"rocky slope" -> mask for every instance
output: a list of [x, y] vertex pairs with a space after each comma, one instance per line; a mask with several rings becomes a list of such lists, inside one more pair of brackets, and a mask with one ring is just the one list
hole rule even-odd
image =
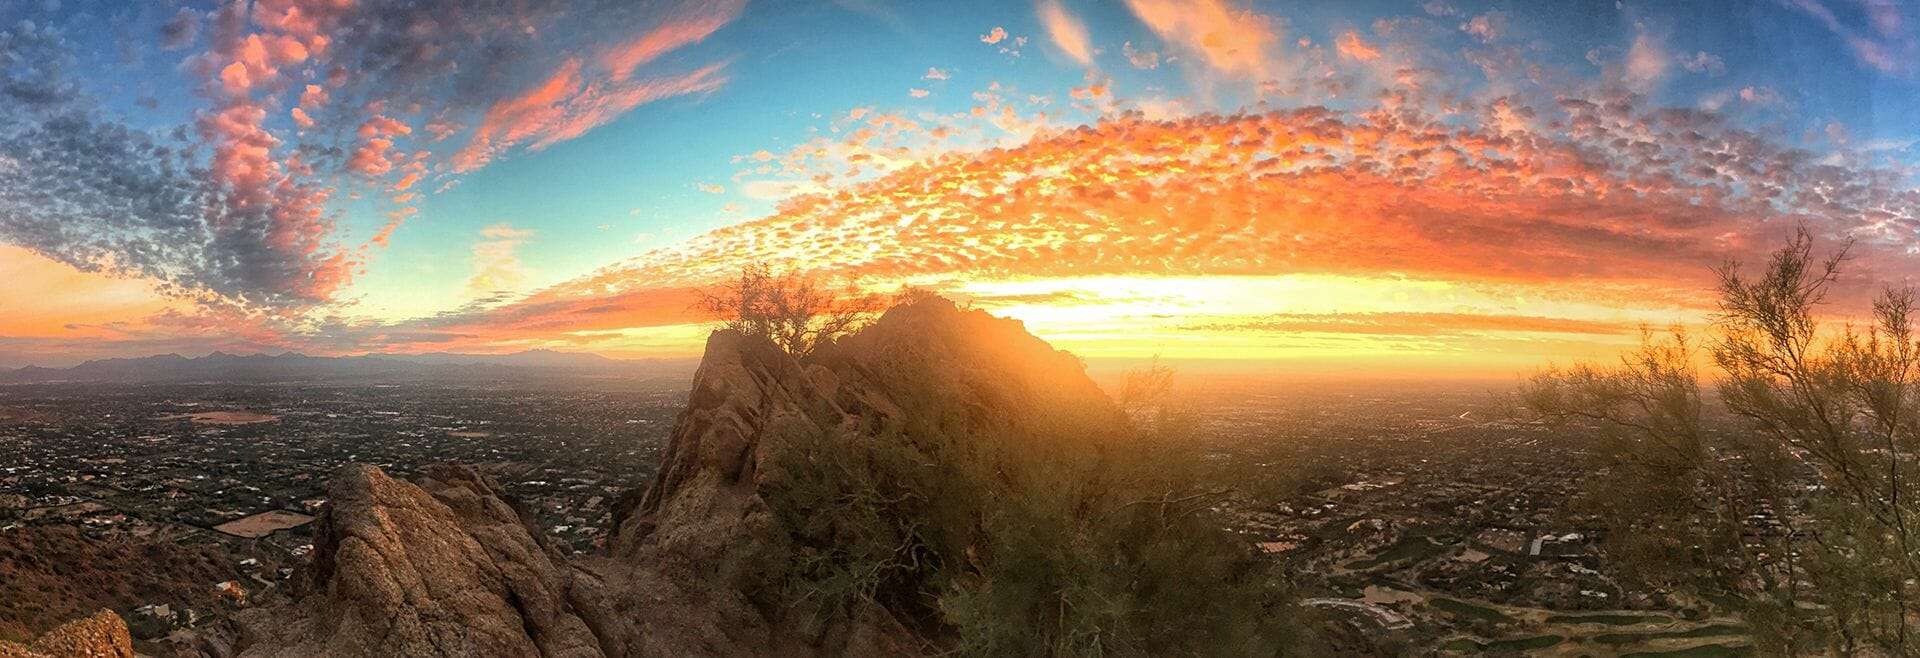
[[525, 656], [580, 657], [604, 655], [589, 618], [594, 618], [593, 580], [575, 571], [539, 539], [525, 516], [492, 482], [469, 467], [432, 466], [419, 483], [398, 482], [371, 466], [354, 465], [335, 472], [329, 488], [330, 508], [317, 525], [313, 563], [301, 573], [293, 609], [256, 610], [241, 622], [250, 632], [241, 640], [243, 656], [384, 655], [423, 656]]
[[890, 611], [871, 605], [827, 625], [794, 623], [778, 594], [779, 583], [794, 566], [796, 528], [785, 527], [766, 499], [780, 473], [773, 460], [793, 437], [829, 435], [859, 440], [919, 441], [933, 435], [1053, 436], [1063, 431], [1092, 436], [1121, 425], [1120, 414], [1086, 375], [1078, 360], [1027, 334], [1019, 323], [957, 308], [944, 299], [928, 298], [893, 309], [874, 324], [801, 362], [762, 340], [724, 331], [713, 334], [656, 479], [646, 490], [622, 501], [608, 554], [571, 564], [550, 548], [500, 489], [470, 468], [435, 467], [418, 483], [397, 482], [370, 466], [347, 467], [333, 476], [330, 507], [318, 524], [314, 562], [300, 577], [291, 606], [252, 611], [242, 621], [242, 656], [589, 656], [898, 655], [919, 653], [923, 646]]
[[205, 610], [223, 610], [219, 597], [207, 584], [247, 578], [235, 564], [238, 559], [217, 544], [181, 542], [176, 537], [162, 536], [134, 541], [103, 542], [90, 537], [73, 525], [35, 524], [0, 532], [0, 638], [25, 638], [101, 609], [127, 610], [149, 602]]
[[0, 640], [0, 658], [132, 658], [136, 655], [128, 628], [122, 619], [110, 610], [102, 610], [91, 616], [75, 620], [54, 628], [26, 645]]

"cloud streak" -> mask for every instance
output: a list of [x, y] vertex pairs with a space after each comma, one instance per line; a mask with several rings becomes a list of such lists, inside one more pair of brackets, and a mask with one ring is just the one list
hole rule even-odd
[[1084, 24], [1067, 10], [1058, 0], [1040, 0], [1036, 6], [1037, 15], [1055, 46], [1072, 60], [1082, 66], [1092, 66], [1093, 50], [1088, 32]]

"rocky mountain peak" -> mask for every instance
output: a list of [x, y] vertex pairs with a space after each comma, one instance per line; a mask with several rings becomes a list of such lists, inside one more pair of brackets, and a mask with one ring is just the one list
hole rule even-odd
[[796, 623], [783, 607], [781, 584], [798, 566], [797, 529], [770, 504], [782, 476], [777, 459], [799, 439], [827, 437], [850, 441], [924, 441], [935, 434], [964, 436], [987, 431], [1003, 437], [1079, 435], [1097, 437], [1122, 425], [1122, 415], [1085, 374], [1079, 360], [1028, 334], [1020, 323], [927, 297], [893, 308], [868, 327], [799, 359], [761, 338], [724, 330], [713, 333], [653, 483], [619, 501], [607, 555], [569, 562], [541, 542], [539, 534], [498, 486], [470, 467], [435, 467], [416, 482], [397, 481], [371, 466], [347, 466], [333, 475], [330, 505], [316, 525], [315, 557], [296, 590], [296, 605], [250, 612], [242, 655], [507, 655], [572, 656], [804, 655], [912, 655], [926, 647], [892, 612], [870, 602], [825, 625]]

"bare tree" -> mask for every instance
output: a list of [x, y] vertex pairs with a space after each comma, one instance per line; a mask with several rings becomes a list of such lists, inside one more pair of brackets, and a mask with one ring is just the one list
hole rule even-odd
[[765, 263], [745, 266], [737, 279], [702, 292], [697, 307], [727, 328], [752, 336], [765, 337], [789, 353], [799, 356], [811, 354], [818, 346], [859, 329], [878, 309], [876, 298], [849, 285], [833, 290], [816, 278], [796, 272], [776, 272]]
[[1161, 411], [1171, 392], [1176, 370], [1163, 362], [1159, 355], [1155, 355], [1148, 363], [1124, 372], [1116, 401], [1122, 410], [1137, 419], [1150, 412]]

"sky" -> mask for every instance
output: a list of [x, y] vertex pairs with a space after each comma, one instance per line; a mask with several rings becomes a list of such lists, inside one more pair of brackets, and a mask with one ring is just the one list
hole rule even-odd
[[0, 11], [0, 366], [69, 365], [88, 359], [215, 351], [329, 354], [566, 350], [630, 357], [697, 356], [710, 325], [691, 309], [699, 291], [758, 262], [880, 292], [923, 287], [1024, 322], [1038, 335], [1092, 360], [1165, 359], [1273, 371], [1491, 375], [1616, 353], [1648, 326], [1704, 323], [1713, 310], [1712, 266], [1761, 258], [1800, 226], [1829, 246], [1854, 241], [1834, 315], [1856, 313], [1878, 286], [1907, 284], [1919, 272], [1915, 141], [1920, 139], [1920, 6], [1877, 0], [1626, 2], [1059, 0], [993, 2], [512, 0], [256, 0], [237, 2], [7, 0]]

